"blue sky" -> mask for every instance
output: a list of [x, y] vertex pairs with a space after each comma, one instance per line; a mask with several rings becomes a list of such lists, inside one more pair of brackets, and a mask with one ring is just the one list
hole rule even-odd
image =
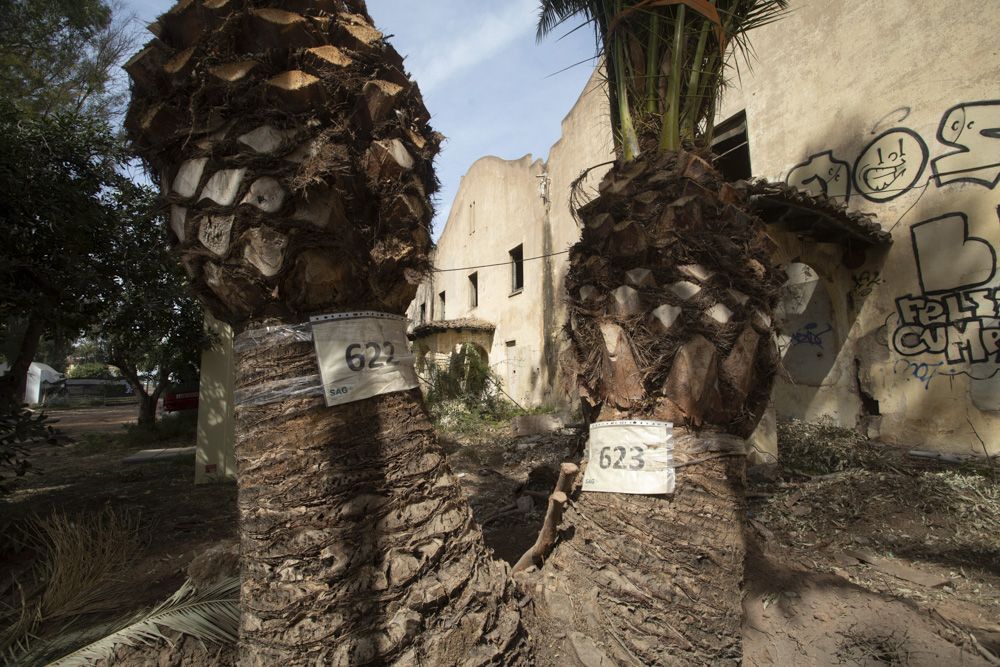
[[[419, 84], [432, 117], [433, 126], [448, 138], [435, 165], [442, 187], [438, 195], [438, 213], [435, 223], [435, 238], [440, 234], [461, 178], [475, 160], [487, 154], [513, 160], [529, 153], [545, 159], [550, 146], [559, 138], [560, 123], [577, 98], [591, 73], [592, 61], [558, 72], [594, 55], [593, 34], [588, 27], [558, 40], [567, 30], [560, 30], [540, 44], [534, 42], [538, 0], [368, 0], [368, 9], [380, 29], [390, 37], [390, 41], [405, 58], [408, 70]], [[173, 4], [171, 0], [126, 0], [125, 5], [147, 24]]]

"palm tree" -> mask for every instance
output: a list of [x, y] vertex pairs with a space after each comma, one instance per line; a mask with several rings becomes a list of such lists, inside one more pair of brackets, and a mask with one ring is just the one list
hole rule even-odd
[[595, 422], [638, 417], [674, 423], [676, 491], [665, 497], [583, 492], [565, 516], [574, 529], [545, 566], [557, 573], [565, 590], [587, 593], [568, 610], [557, 602], [540, 613], [571, 623], [577, 642], [624, 664], [734, 664], [741, 660], [741, 588], [745, 548], [743, 530], [746, 437], [753, 431], [766, 405], [777, 365], [770, 314], [783, 276], [770, 259], [773, 246], [742, 196], [713, 168], [710, 149], [716, 105], [734, 50], [748, 51], [747, 31], [776, 19], [786, 8], [786, 0], [541, 0], [539, 39], [578, 14], [594, 27], [606, 72], [618, 160], [599, 186], [599, 197], [576, 210], [584, 231], [570, 253], [568, 333], [585, 410]]
[[246, 665], [481, 664], [516, 661], [525, 643], [507, 567], [492, 559], [434, 435], [418, 390], [400, 391], [328, 408], [315, 376], [317, 364], [308, 321], [311, 315], [359, 310], [402, 314], [429, 268], [431, 195], [437, 187], [431, 162], [443, 137], [433, 131], [418, 88], [405, 74], [401, 58], [373, 25], [362, 0], [181, 0], [151, 28], [156, 36], [128, 65], [134, 92], [126, 124], [135, 146], [162, 187], [174, 246], [198, 296], [214, 316], [230, 323], [236, 332], [237, 447], [241, 549], [241, 663]]

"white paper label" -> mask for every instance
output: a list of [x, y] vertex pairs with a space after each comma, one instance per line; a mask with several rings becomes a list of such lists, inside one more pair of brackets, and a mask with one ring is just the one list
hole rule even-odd
[[667, 494], [675, 492], [675, 472], [673, 465], [672, 423], [668, 422], [633, 420], [621, 420], [595, 423], [590, 426], [588, 463], [582, 487], [583, 491], [610, 492], [632, 494]]
[[412, 389], [419, 385], [414, 368], [414, 358], [409, 349], [406, 333], [406, 319], [399, 316], [369, 311], [315, 316], [311, 318], [313, 336], [326, 403], [330, 406], [357, 401], [377, 395]]

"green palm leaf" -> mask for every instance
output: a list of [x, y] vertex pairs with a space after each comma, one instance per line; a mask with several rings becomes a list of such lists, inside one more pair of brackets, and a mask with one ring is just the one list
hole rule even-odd
[[239, 621], [239, 593], [240, 581], [238, 576], [224, 579], [202, 591], [196, 591], [190, 579], [172, 596], [149, 612], [137, 615], [124, 622], [116, 631], [51, 663], [49, 667], [85, 667], [100, 659], [111, 659], [118, 645], [136, 646], [141, 644], [149, 645], [159, 641], [171, 641], [163, 633], [164, 628], [192, 636], [201, 640], [217, 644], [228, 644], [237, 641]]
[[745, 33], [779, 19], [787, 11], [787, 0], [541, 0], [537, 36], [543, 38], [572, 17], [579, 17], [594, 27], [599, 56], [603, 56], [611, 99], [616, 145], [625, 161], [635, 158], [640, 151], [668, 151], [685, 147], [704, 148], [711, 144], [716, 101], [726, 82], [726, 70], [737, 65], [731, 54], [738, 51], [748, 64], [753, 56]]

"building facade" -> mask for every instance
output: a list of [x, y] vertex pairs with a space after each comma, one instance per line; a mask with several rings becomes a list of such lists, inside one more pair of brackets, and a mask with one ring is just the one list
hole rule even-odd
[[[756, 59], [751, 68], [741, 65], [737, 86], [725, 92], [719, 113], [716, 166], [733, 179], [753, 175], [776, 185], [754, 195], [789, 277], [777, 316], [782, 331], [778, 341], [786, 372], [774, 388], [773, 403], [777, 415], [810, 419], [827, 417], [887, 442], [958, 453], [1000, 453], [1000, 276], [996, 266], [1000, 241], [1000, 63], [994, 36], [1000, 24], [1000, 9], [967, 0], [945, 3], [796, 0], [786, 17], [751, 34]], [[569, 248], [580, 234], [569, 203], [573, 184], [588, 169], [576, 195], [591, 196], [613, 155], [606, 95], [596, 74], [563, 122], [563, 135], [546, 160], [482, 158], [464, 177], [435, 254], [436, 272], [422, 285], [409, 311], [416, 351], [446, 354], [463, 335], [449, 322], [473, 319], [492, 332], [481, 344], [513, 397], [525, 403], [573, 406], [575, 393], [559, 373], [560, 331], [566, 315], [562, 297]], [[872, 216], [885, 234], [865, 239], [848, 226], [825, 224], [837, 207]], [[802, 203], [780, 189], [803, 192]]]

